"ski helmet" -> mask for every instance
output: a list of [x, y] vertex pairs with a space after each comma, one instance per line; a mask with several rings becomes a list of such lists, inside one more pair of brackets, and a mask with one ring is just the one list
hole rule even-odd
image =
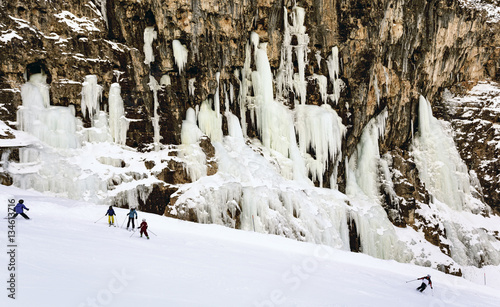
[[142, 219], [143, 222], [147, 221], [145, 220], [147, 219]]
[[24, 203], [24, 201], [25, 200], [21, 199], [20, 198], [19, 203], [23, 204], [21, 203]]
[[431, 274], [430, 276], [428, 273], [427, 278], [431, 278]]

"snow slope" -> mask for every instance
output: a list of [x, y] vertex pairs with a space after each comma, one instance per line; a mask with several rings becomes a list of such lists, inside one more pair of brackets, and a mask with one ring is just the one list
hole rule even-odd
[[[325, 246], [295, 241], [281, 237], [237, 230], [217, 225], [196, 224], [140, 212], [139, 219], [146, 218], [154, 234], [147, 240], [118, 227], [108, 227], [105, 218], [95, 223], [106, 211], [106, 207], [62, 198], [52, 198], [42, 194], [0, 185], [1, 213], [5, 215], [9, 198], [23, 198], [29, 208], [30, 222], [18, 217], [16, 221], [17, 258], [16, 263], [17, 273], [16, 300], [8, 299], [5, 286], [0, 301], [0, 306], [139, 306], [284, 306], [482, 306], [500, 306], [500, 294], [492, 288], [471, 283], [463, 279], [426, 268], [338, 250]], [[421, 294], [414, 290], [420, 282], [405, 282], [429, 273], [433, 276], [434, 287]], [[0, 219], [0, 243], [7, 249], [7, 219]], [[0, 256], [2, 280], [6, 281], [8, 256], [5, 251]], [[125, 219], [127, 210], [116, 209], [119, 227]]]

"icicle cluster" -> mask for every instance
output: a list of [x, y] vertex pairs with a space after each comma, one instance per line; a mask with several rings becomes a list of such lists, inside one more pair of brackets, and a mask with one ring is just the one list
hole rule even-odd
[[332, 48], [332, 54], [328, 57], [327, 61], [327, 65], [329, 73], [329, 78], [333, 86], [334, 91], [331, 98], [335, 103], [339, 103], [338, 102], [343, 84], [343, 81], [339, 78], [340, 70], [338, 51], [338, 47], [336, 46]]
[[[337, 162], [339, 156], [341, 152], [342, 140], [346, 131], [341, 119], [333, 109], [327, 103], [319, 107], [312, 105], [300, 105], [296, 106], [296, 124], [302, 156], [306, 157], [306, 163], [308, 172], [312, 174], [312, 179], [320, 181], [320, 186], [323, 186], [323, 174], [326, 168], [328, 161], [333, 161]], [[306, 150], [311, 147], [314, 150], [316, 157], [315, 159], [307, 155]]]
[[172, 45], [175, 62], [178, 68], [179, 72], [179, 74], [181, 74], [187, 62], [188, 56], [188, 50], [181, 42], [177, 40], [173, 40]]
[[[141, 183], [136, 180], [141, 176], [131, 176], [124, 171], [123, 161], [104, 157], [97, 158], [92, 154], [98, 150], [91, 149], [94, 142], [101, 142], [98, 147], [112, 146], [113, 139], [117, 144], [125, 144], [129, 120], [125, 118], [119, 83], [111, 84], [109, 99], [109, 114], [98, 109], [102, 88], [97, 83], [97, 77], [92, 75], [86, 77], [82, 85], [82, 112], [91, 118], [91, 128], [84, 128], [82, 122], [75, 117], [74, 106], [64, 107], [51, 106], [46, 76], [42, 73], [32, 75], [27, 83], [22, 86], [21, 93], [23, 103], [18, 112], [18, 128], [33, 135], [48, 146], [25, 148], [19, 150], [20, 161], [11, 165], [11, 173], [15, 186], [25, 189], [33, 189], [75, 199], [80, 199], [99, 203], [106, 202], [115, 197], [131, 204], [137, 203], [137, 198], [133, 199], [140, 189]], [[142, 198], [151, 188], [151, 183], [143, 184]], [[113, 170], [106, 170], [104, 175], [98, 172], [107, 167], [102, 164], [113, 165]], [[17, 170], [24, 169], [23, 173]], [[120, 189], [115, 188], [120, 185]]]
[[21, 87], [21, 93], [23, 104], [17, 112], [18, 124], [19, 129], [27, 132], [35, 136], [42, 141], [54, 147], [61, 148], [77, 148], [79, 145], [79, 140], [76, 134], [77, 124], [75, 117], [75, 111], [73, 106], [63, 107], [50, 106], [49, 88], [46, 82], [46, 75], [42, 73], [32, 75], [29, 81]]
[[125, 117], [123, 101], [121, 97], [121, 86], [117, 83], [113, 83], [110, 88], [109, 97], [109, 120], [110, 132], [113, 138], [116, 143], [121, 145], [125, 145], [126, 141], [129, 122]]
[[[281, 58], [279, 72], [277, 78], [277, 96], [287, 99], [289, 90], [294, 92], [296, 97], [299, 97], [300, 103], [305, 104], [306, 100], [307, 86], [307, 81], [305, 77], [305, 68], [308, 62], [307, 58], [309, 38], [306, 32], [306, 27], [304, 26], [305, 12], [303, 8], [295, 6], [291, 15], [292, 21], [291, 25], [288, 20], [288, 13], [286, 8], [284, 8], [284, 33], [281, 51]], [[297, 60], [298, 72], [294, 74], [293, 51]], [[292, 36], [297, 39], [296, 45], [292, 45]]]
[[154, 27], [146, 27], [145, 31], [144, 32], [144, 45], [143, 50], [145, 55], [145, 59], [144, 62], [146, 65], [150, 65], [150, 63], [154, 62], [154, 58], [155, 59], [152, 45], [154, 40], [157, 39], [157, 33], [154, 29]]
[[97, 84], [97, 76], [93, 75], [87, 75], [82, 85], [83, 86], [81, 94], [82, 96], [81, 102], [81, 106], [82, 114], [91, 118], [99, 111], [100, 107], [100, 103], [102, 96], [102, 90], [103, 90], [101, 86]]

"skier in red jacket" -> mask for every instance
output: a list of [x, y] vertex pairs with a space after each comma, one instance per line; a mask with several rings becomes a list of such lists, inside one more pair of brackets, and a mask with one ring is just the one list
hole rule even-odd
[[422, 284], [417, 288], [415, 289], [418, 291], [423, 292], [426, 288], [428, 284], [433, 290], [432, 284], [431, 277], [432, 276], [428, 275], [417, 279], [418, 280], [422, 280]]
[[149, 234], [148, 236], [147, 230], [148, 226], [146, 220], [144, 219], [142, 219], [142, 222], [138, 228], [140, 228], [140, 235], [142, 238], [143, 232], [146, 236], [148, 240], [149, 238]]

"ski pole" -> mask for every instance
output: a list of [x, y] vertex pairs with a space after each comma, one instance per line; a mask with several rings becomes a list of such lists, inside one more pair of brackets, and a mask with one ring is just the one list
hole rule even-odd
[[149, 232], [153, 233], [156, 237], [157, 235], [149, 229]]
[[123, 228], [123, 226], [127, 217], [125, 215], [125, 218], [120, 228]]
[[101, 218], [94, 222], [95, 223], [96, 223], [100, 220], [106, 216], [106, 215], [102, 216]]
[[415, 280], [406, 281], [406, 283], [416, 281], [419, 279], [413, 279]]
[[134, 230], [130, 237], [132, 237], [135, 233], [137, 231]]

